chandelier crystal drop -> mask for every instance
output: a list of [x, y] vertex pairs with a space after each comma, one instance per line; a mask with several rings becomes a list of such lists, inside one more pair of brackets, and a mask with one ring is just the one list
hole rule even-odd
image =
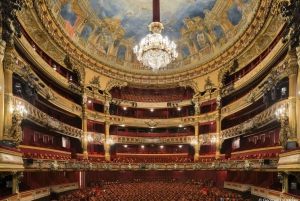
[[142, 39], [139, 45], [140, 46], [135, 46], [133, 50], [134, 52], [137, 56], [138, 61], [139, 61], [144, 65], [150, 67], [153, 71], [157, 73], [158, 70], [166, 66], [171, 62], [177, 58], [178, 54], [176, 50], [176, 44], [172, 41], [170, 41], [167, 37], [163, 38], [161, 34], [161, 32], [164, 28], [162, 23], [158, 22], [152, 22], [149, 26], [149, 30], [153, 32], [152, 34], [148, 34], [146, 37]]

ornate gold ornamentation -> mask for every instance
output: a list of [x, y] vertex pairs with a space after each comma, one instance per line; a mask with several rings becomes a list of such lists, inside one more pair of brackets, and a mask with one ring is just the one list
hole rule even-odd
[[195, 96], [200, 93], [199, 92], [199, 91], [197, 83], [193, 80], [186, 80], [182, 82], [179, 82], [179, 86], [183, 87], [187, 88], [185, 87], [190, 87], [194, 90], [195, 94], [194, 96]]
[[21, 123], [23, 119], [23, 115], [18, 112], [14, 111], [12, 118], [12, 125], [9, 130], [9, 137], [13, 138], [15, 146], [19, 149], [19, 146], [22, 141], [22, 132]]
[[15, 36], [19, 38], [21, 38], [21, 28], [19, 23], [17, 19], [17, 11], [19, 11], [21, 10], [21, 6], [20, 2], [16, 1], [6, 0], [2, 0], [1, 3], [0, 9], [2, 26], [2, 41], [3, 39], [6, 43], [10, 43], [12, 45], [14, 44], [14, 40], [13, 39]]
[[6, 57], [3, 61], [3, 66], [5, 70], [14, 71], [16, 70], [14, 61], [11, 59], [6, 59]]
[[151, 127], [155, 127], [156, 126], [160, 123], [162, 123], [160, 121], [156, 121], [152, 119], [148, 122], [143, 122], [146, 124]]
[[113, 79], [114, 80], [110, 80], [107, 84], [105, 89], [105, 93], [110, 96], [111, 96], [110, 91], [113, 87], [117, 87], [121, 88], [127, 86], [128, 84], [128, 83], [121, 80], [117, 80]]
[[52, 89], [48, 88], [46, 88], [45, 91], [46, 95], [45, 93], [45, 98], [48, 100], [52, 101], [58, 98], [56, 96], [55, 98], [54, 92], [53, 94]]
[[94, 86], [99, 89], [101, 88], [100, 83], [100, 76], [95, 76], [92, 78], [93, 79], [88, 82], [93, 86]]
[[226, 76], [227, 75], [232, 72], [237, 68], [238, 68], [238, 61], [236, 60], [234, 60], [230, 62], [225, 66], [219, 70], [218, 79], [219, 88], [223, 88], [224, 84], [224, 83]]
[[205, 79], [204, 90], [207, 91], [208, 91], [212, 89], [214, 85], [211, 80], [209, 76]]
[[245, 162], [243, 166], [243, 169], [248, 170], [248, 171], [253, 169], [253, 165], [249, 160], [245, 160]]
[[255, 102], [255, 95], [253, 91], [254, 90], [250, 90], [248, 95], [246, 99], [245, 100], [246, 103], [250, 103], [250, 104]]
[[50, 168], [52, 171], [56, 171], [60, 169], [60, 167], [57, 161], [55, 160], [51, 162], [51, 164]]

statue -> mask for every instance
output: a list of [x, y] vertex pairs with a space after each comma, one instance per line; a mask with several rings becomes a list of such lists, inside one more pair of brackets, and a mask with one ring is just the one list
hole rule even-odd
[[53, 171], [56, 171], [60, 169], [60, 167], [57, 161], [55, 160], [51, 162], [51, 167], [49, 168]]
[[222, 99], [220, 94], [218, 94], [216, 98], [217, 109], [220, 109], [221, 107], [221, 99]]
[[13, 138], [14, 140], [15, 147], [19, 149], [19, 146], [22, 141], [22, 129], [20, 125], [21, 125], [22, 119], [21, 115], [16, 112], [14, 112], [12, 119], [12, 125], [9, 131], [9, 136]]
[[86, 93], [83, 93], [82, 98], [82, 105], [85, 105], [87, 101], [87, 97]]
[[104, 109], [104, 113], [107, 114], [109, 113], [110, 102], [109, 101], [105, 101]]

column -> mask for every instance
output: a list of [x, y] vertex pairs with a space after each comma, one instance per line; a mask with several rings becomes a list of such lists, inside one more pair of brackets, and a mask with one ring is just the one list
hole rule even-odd
[[288, 191], [288, 173], [282, 172], [278, 172], [278, 177], [280, 181], [280, 182], [282, 185], [282, 193], [287, 193]]
[[0, 140], [3, 139], [4, 125], [4, 119], [5, 121], [4, 114], [4, 95], [4, 79], [3, 62], [5, 51], [6, 43], [2, 40], [0, 40]]
[[106, 121], [105, 124], [105, 138], [104, 145], [105, 155], [105, 159], [106, 161], [110, 161], [110, 140], [109, 142], [110, 138], [110, 133], [109, 135], [110, 126], [111, 122], [110, 121]]
[[220, 139], [220, 130], [221, 132], [220, 126], [220, 122], [221, 120], [220, 115], [218, 112], [216, 119], [216, 145], [215, 143], [216, 148], [215, 159], [219, 159], [220, 153], [221, 144]]
[[13, 173], [12, 171], [12, 194], [17, 193], [19, 193], [19, 178], [18, 178], [20, 174], [20, 173], [14, 171]]
[[194, 125], [195, 135], [195, 141], [194, 148], [195, 152], [194, 157], [194, 161], [198, 161], [199, 159], [200, 141], [199, 143], [199, 124], [197, 121]]
[[84, 159], [88, 159], [88, 155], [87, 148], [88, 144], [87, 135], [87, 104], [86, 106], [87, 97], [85, 93], [82, 96], [82, 128], [83, 132], [82, 141], [83, 157]]
[[290, 51], [292, 52], [288, 52], [287, 59], [288, 64], [287, 71], [287, 72], [289, 76], [289, 98], [288, 96], [289, 104], [289, 110], [287, 116], [288, 114], [289, 120], [289, 125], [291, 129], [291, 136], [287, 136], [289, 137], [289, 141], [293, 141], [297, 140], [296, 128], [297, 123], [296, 110], [297, 110], [296, 105], [297, 85], [297, 69], [298, 67], [296, 53], [295, 51]]
[[4, 96], [4, 133], [3, 138], [10, 138], [9, 131], [12, 125], [12, 109], [14, 108], [13, 103], [13, 72], [15, 69], [15, 57], [13, 51], [14, 51], [14, 47], [12, 45], [8, 44], [7, 45], [3, 63], [4, 71], [4, 90], [3, 88]]
[[[297, 96], [296, 101], [296, 110], [295, 108], [296, 114], [296, 122], [300, 122], [300, 93], [299, 95], [300, 87], [300, 75], [299, 71], [300, 61], [300, 46], [296, 48], [297, 60], [297, 73], [296, 88], [296, 92]], [[299, 146], [300, 144], [300, 126], [297, 126], [296, 129], [296, 135], [298, 143]]]

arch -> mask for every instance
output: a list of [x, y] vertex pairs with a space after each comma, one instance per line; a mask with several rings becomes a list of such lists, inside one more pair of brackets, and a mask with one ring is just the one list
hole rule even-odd
[[81, 38], [86, 41], [87, 41], [93, 30], [92, 26], [88, 25], [86, 26], [85, 26], [80, 35], [80, 39]]
[[182, 56], [183, 60], [189, 58], [190, 56], [190, 51], [188, 47], [189, 46], [183, 46], [181, 49]]
[[225, 34], [223, 30], [220, 25], [215, 25], [213, 29], [213, 31], [217, 39], [217, 41], [218, 41], [225, 36]]
[[125, 60], [127, 48], [123, 46], [119, 46], [117, 56], [117, 58], [121, 60]]

